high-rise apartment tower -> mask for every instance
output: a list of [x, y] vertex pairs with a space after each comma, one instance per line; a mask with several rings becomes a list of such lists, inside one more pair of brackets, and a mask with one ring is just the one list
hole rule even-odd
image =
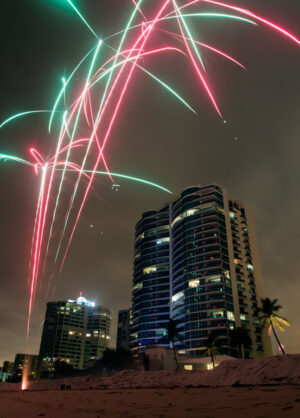
[[72, 300], [47, 303], [47, 307], [39, 355], [43, 369], [43, 363], [49, 364], [53, 364], [55, 360], [62, 360], [67, 362], [75, 368], [81, 369], [86, 367], [89, 361], [101, 357], [104, 350], [108, 347], [110, 336], [111, 313], [109, 309], [98, 306], [81, 296], [76, 300]]
[[132, 304], [131, 348], [135, 351], [139, 351], [150, 345], [168, 346], [166, 339], [166, 326], [170, 317], [178, 320], [181, 338], [176, 345], [180, 352], [193, 356], [200, 356], [204, 354], [210, 336], [218, 336], [222, 342], [223, 353], [237, 357], [237, 350], [232, 345], [229, 336], [230, 331], [236, 327], [244, 327], [248, 329], [253, 344], [245, 349], [246, 357], [258, 357], [272, 353], [269, 339], [261, 329], [256, 310], [262, 294], [262, 280], [253, 223], [250, 208], [244, 202], [228, 200], [227, 190], [216, 184], [205, 186], [192, 186], [183, 191], [180, 197], [162, 209], [145, 212], [136, 226]]

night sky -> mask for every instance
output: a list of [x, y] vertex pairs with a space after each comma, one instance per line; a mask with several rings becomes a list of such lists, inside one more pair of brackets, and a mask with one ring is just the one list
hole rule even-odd
[[[299, 302], [300, 286], [299, 227], [300, 199], [299, 129], [300, 125], [300, 47], [266, 27], [221, 20], [212, 21], [194, 20], [193, 30], [197, 38], [227, 51], [237, 58], [248, 68], [246, 72], [206, 50], [203, 54], [209, 80], [227, 123], [223, 123], [214, 110], [194, 74], [188, 60], [170, 54], [145, 59], [143, 65], [177, 89], [197, 109], [198, 116], [191, 113], [170, 95], [141, 72], [136, 71], [104, 155], [111, 170], [142, 177], [164, 185], [177, 195], [188, 185], [216, 182], [226, 187], [231, 198], [247, 200], [253, 207], [264, 280], [265, 295], [279, 300], [284, 309], [282, 315], [290, 320], [292, 326], [280, 336], [288, 353], [300, 352], [300, 317]], [[113, 309], [112, 345], [115, 344], [117, 310], [130, 307], [134, 227], [144, 210], [161, 208], [171, 196], [147, 186], [123, 181], [119, 192], [114, 192], [108, 179], [98, 178], [94, 185], [99, 196], [91, 191], [54, 294], [45, 297], [49, 275], [42, 276], [41, 289], [37, 295], [28, 352], [38, 353], [46, 300], [76, 299], [80, 290], [88, 298]], [[0, 121], [23, 110], [50, 108], [61, 86], [61, 77], [69, 74], [81, 58], [94, 44], [95, 40], [64, 0], [2, 0], [0, 5], [1, 73]], [[31, 168], [7, 162], [0, 164], [0, 192], [1, 198], [0, 235], [0, 361], [13, 359], [16, 352], [24, 352], [28, 296], [28, 269], [33, 225], [39, 181]], [[18, 120], [0, 130], [0, 152], [15, 154], [29, 159], [28, 148], [35, 146], [46, 155], [52, 154], [56, 144], [47, 132], [47, 116], [32, 116]], [[76, 3], [99, 35], [105, 37], [125, 25], [131, 9], [131, 0], [77, 0]], [[300, 0], [240, 0], [231, 2], [270, 18], [300, 36]], [[157, 0], [146, 0], [151, 9]], [[158, 40], [170, 40], [159, 34]]]

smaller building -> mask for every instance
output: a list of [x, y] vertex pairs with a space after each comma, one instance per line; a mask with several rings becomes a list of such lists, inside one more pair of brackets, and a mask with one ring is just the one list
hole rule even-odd
[[[146, 350], [143, 355], [144, 368], [151, 371], [158, 370], [174, 370], [176, 367], [176, 362], [174, 356], [174, 352], [172, 349], [163, 347], [155, 346], [149, 346]], [[177, 352], [177, 357], [179, 368], [182, 369], [191, 371], [194, 370], [213, 370], [213, 365], [212, 360], [210, 356], [202, 357], [190, 357], [190, 356], [181, 354]], [[215, 363], [215, 367], [224, 361], [235, 360], [235, 358], [230, 356], [224, 355], [216, 355], [214, 359]]]
[[5, 382], [11, 379], [13, 375], [13, 371], [14, 363], [9, 361], [4, 361], [1, 369], [0, 376], [0, 381]]
[[116, 349], [123, 348], [129, 350], [130, 338], [130, 327], [131, 309], [127, 309], [129, 310], [120, 310], [118, 313], [118, 320], [117, 335]]
[[48, 302], [41, 341], [39, 357], [41, 375], [48, 372], [53, 373], [55, 362], [58, 360], [66, 362], [76, 369], [82, 369], [87, 367], [90, 362], [101, 357], [103, 352], [109, 345], [110, 335], [111, 313], [109, 309], [99, 306], [80, 295], [76, 300], [72, 300], [52, 302]]
[[37, 376], [38, 366], [39, 356], [34, 354], [32, 354], [18, 353], [17, 355], [16, 353], [13, 369], [14, 378], [21, 381], [23, 373], [25, 372], [28, 380], [32, 380], [36, 378]]

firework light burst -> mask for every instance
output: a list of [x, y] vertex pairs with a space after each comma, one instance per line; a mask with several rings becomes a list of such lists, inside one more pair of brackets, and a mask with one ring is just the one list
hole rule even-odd
[[[40, 188], [38, 195], [32, 242], [27, 330], [28, 336], [30, 327], [30, 321], [39, 279], [46, 259], [61, 271], [89, 193], [93, 188], [95, 176], [99, 174], [108, 176], [113, 183], [115, 178], [138, 181], [170, 193], [168, 189], [147, 180], [110, 172], [104, 152], [121, 109], [127, 92], [135, 75], [139, 71], [163, 88], [188, 110], [196, 114], [194, 107], [169, 84], [147, 69], [147, 63], [160, 55], [169, 56], [177, 53], [186, 63], [186, 72], [194, 72], [199, 81], [199, 88], [206, 95], [211, 106], [223, 121], [222, 112], [210, 84], [208, 72], [204, 65], [203, 57], [212, 53], [216, 54], [245, 70], [245, 66], [229, 53], [194, 38], [193, 27], [201, 28], [201, 22], [206, 21], [222, 20], [231, 24], [241, 23], [254, 26], [262, 25], [300, 46], [300, 40], [293, 34], [279, 25], [253, 12], [228, 3], [211, 0], [196, 0], [192, 1], [166, 0], [153, 2], [152, 0], [128, 0], [129, 19], [125, 27], [118, 32], [101, 39], [89, 23], [75, 1], [65, 0], [87, 29], [95, 39], [95, 46], [86, 53], [67, 78], [62, 78], [62, 85], [51, 109], [27, 111], [12, 116], [0, 124], [2, 129], [19, 118], [28, 117], [35, 117], [40, 114], [49, 114], [48, 129], [52, 146], [51, 157], [45, 159], [39, 151], [33, 148], [29, 149], [32, 162], [6, 154], [0, 154], [0, 160], [8, 160], [31, 166], [40, 179]], [[66, 201], [64, 186], [68, 175], [72, 180], [72, 190]], [[58, 224], [58, 218], [64, 222], [59, 225], [59, 239], [53, 239], [53, 233]], [[60, 203], [63, 198], [66, 210], [62, 216]], [[155, 38], [156, 45], [154, 49], [151, 42], [156, 32], [161, 34]], [[55, 245], [54, 252], [48, 250]], [[82, 89], [77, 92], [79, 83]]]

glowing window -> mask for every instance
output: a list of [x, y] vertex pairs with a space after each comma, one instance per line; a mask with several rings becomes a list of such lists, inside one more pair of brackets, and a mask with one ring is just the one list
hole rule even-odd
[[240, 320], [245, 321], [246, 319], [246, 315], [244, 314], [240, 314]]
[[178, 292], [178, 293], [172, 296], [172, 302], [178, 302], [176, 301], [180, 300], [184, 298], [184, 293], [182, 292]]
[[148, 268], [144, 268], [143, 271], [144, 274], [149, 274], [156, 271], [158, 269], [155, 267], [146, 267]]
[[235, 320], [234, 313], [230, 311], [227, 311], [227, 319], [230, 320], [234, 321]]
[[247, 269], [250, 271], [254, 271], [253, 265], [249, 264], [247, 264]]
[[224, 270], [224, 274], [226, 278], [230, 279], [230, 272], [228, 270]]
[[135, 290], [138, 290], [142, 288], [143, 286], [143, 282], [141, 282], [137, 283], [133, 288], [133, 292]]
[[140, 234], [136, 239], [136, 242], [139, 241], [139, 240], [144, 238], [144, 233]]
[[222, 311], [213, 311], [212, 313], [211, 311], [211, 316], [214, 318], [224, 317], [224, 312]]
[[236, 216], [234, 212], [229, 212], [230, 219], [231, 218], [233, 219], [236, 218]]
[[158, 266], [154, 266], [148, 267], [143, 269], [143, 273], [145, 274], [149, 274], [154, 272], [163, 270], [167, 270], [169, 269], [168, 265], [156, 265]]
[[182, 216], [180, 215], [178, 216], [172, 221], [171, 226], [172, 227], [179, 221], [182, 219]]
[[209, 276], [205, 281], [209, 283], [216, 283], [221, 282], [221, 276], [219, 275], [212, 275], [214, 276]]
[[157, 246], [158, 245], [161, 245], [162, 244], [170, 241], [170, 238], [168, 237], [166, 238], [162, 238], [156, 241]]
[[212, 370], [214, 368], [212, 363], [208, 363], [207, 366], [207, 370]]
[[186, 216], [192, 216], [199, 211], [196, 209], [191, 209], [186, 211]]
[[184, 365], [184, 369], [187, 370], [191, 371], [192, 369], [193, 371], [193, 365]]
[[193, 281], [189, 281], [189, 286], [190, 288], [194, 288], [198, 287], [199, 283], [199, 280], [191, 280]]

